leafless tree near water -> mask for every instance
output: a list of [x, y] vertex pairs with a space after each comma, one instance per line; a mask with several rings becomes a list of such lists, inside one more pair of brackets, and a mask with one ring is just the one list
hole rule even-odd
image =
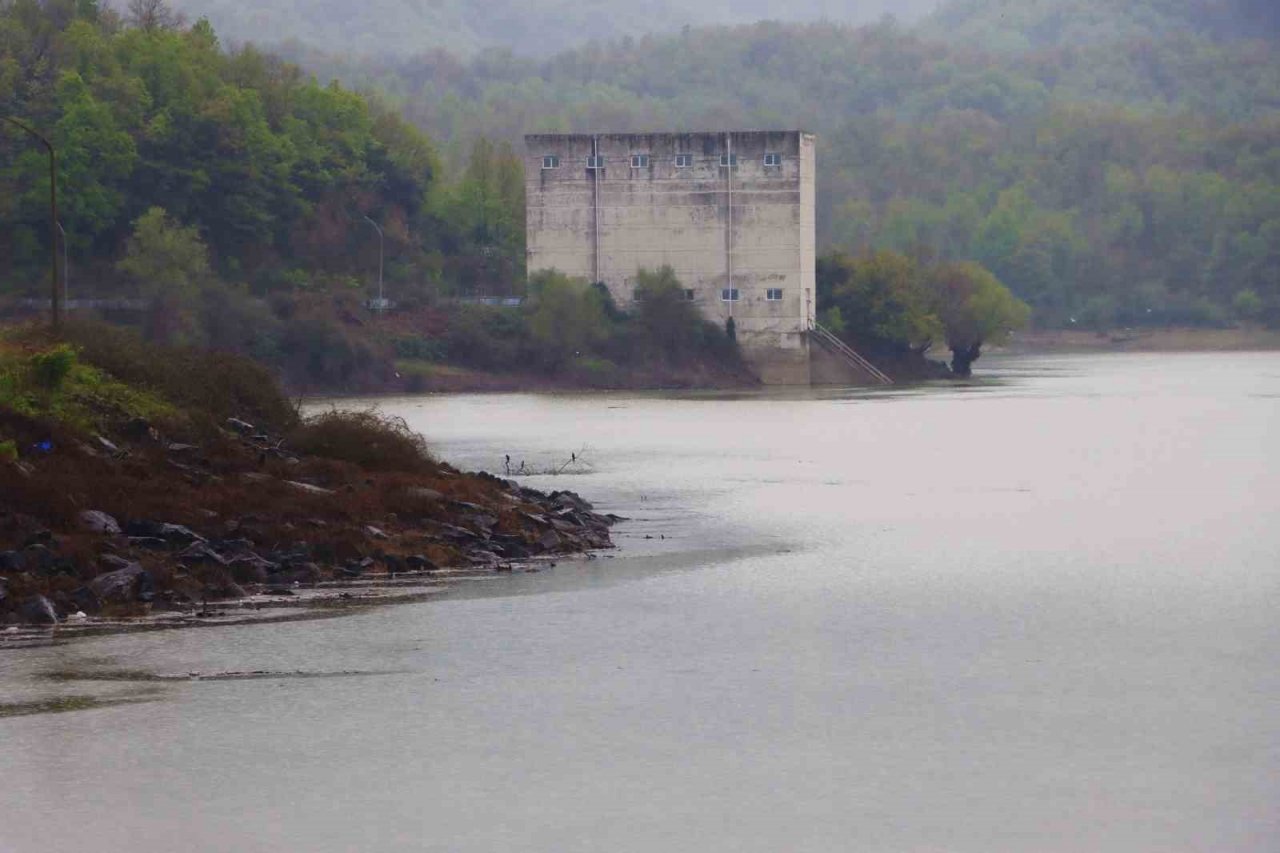
[[175, 10], [164, 0], [128, 0], [126, 8], [126, 19], [129, 24], [137, 28], [148, 31], [174, 29], [182, 26], [185, 21], [184, 16]]

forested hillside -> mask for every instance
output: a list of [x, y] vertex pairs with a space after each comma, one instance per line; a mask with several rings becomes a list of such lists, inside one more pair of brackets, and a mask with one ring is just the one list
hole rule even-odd
[[[946, 259], [979, 260], [1035, 307], [1038, 323], [1216, 323], [1280, 313], [1280, 53], [1274, 40], [1196, 34], [1186, 0], [1153, 0], [1139, 7], [1164, 10], [1167, 38], [1120, 26], [1132, 10], [1112, 15], [1113, 40], [1054, 46], [1007, 55], [961, 39], [940, 41], [893, 22], [858, 28], [827, 24], [714, 28], [586, 47], [542, 61], [489, 52], [467, 62], [438, 51], [404, 61], [348, 62], [311, 54], [305, 62], [357, 85], [385, 91], [403, 114], [441, 140], [446, 161], [461, 160], [472, 137], [517, 141], [529, 131], [803, 127], [819, 133], [819, 240], [826, 249], [875, 247], [935, 253]], [[967, 4], [969, 14], [996, 14], [1006, 3]], [[1073, 0], [1031, 5], [1074, 8]]]
[[[1280, 57], [1275, 39], [1242, 37], [1248, 3], [1229, 27], [1181, 13], [1224, 4], [1155, 0], [1115, 13], [1111, 40], [1035, 41], [1012, 53], [886, 21], [857, 28], [830, 23], [706, 28], [592, 45], [541, 60], [488, 50], [468, 60], [437, 50], [408, 59], [355, 60], [302, 50], [298, 55], [321, 80], [252, 47], [227, 51], [207, 21], [179, 24], [160, 0], [140, 0], [118, 15], [89, 0], [0, 0], [0, 111], [46, 131], [58, 147], [72, 296], [122, 296], [150, 305], [153, 335], [240, 348], [327, 383], [357, 373], [373, 359], [362, 347], [360, 301], [375, 294], [380, 244], [386, 249], [385, 284], [401, 306], [438, 304], [442, 295], [510, 293], [523, 287], [523, 186], [519, 162], [507, 147], [527, 131], [803, 127], [819, 133], [819, 235], [823, 250], [896, 250], [928, 263], [977, 261], [1032, 305], [1041, 325], [1280, 322]], [[0, 294], [43, 294], [50, 251], [43, 153], [21, 130], [0, 130]], [[493, 369], [498, 350], [518, 364], [555, 361], [528, 328], [473, 317], [406, 324], [397, 334], [432, 338], [429, 346], [381, 340], [414, 358], [450, 358]], [[957, 30], [998, 13], [1004, 3], [988, 0], [949, 7]], [[1163, 14], [1162, 37], [1122, 25], [1138, 7]], [[1085, 0], [1058, 0], [1055, 8], [1074, 9]]]
[[[666, 281], [661, 299], [619, 308], [585, 282], [539, 276], [519, 312], [449, 299], [525, 292], [523, 170], [510, 148], [477, 137], [462, 167], [446, 175], [429, 138], [371, 98], [304, 75], [299, 69], [252, 48], [225, 51], [207, 20], [182, 25], [163, 3], [138, 5], [124, 18], [87, 0], [17, 0], [0, 5], [0, 199], [0, 317], [30, 315], [48, 295], [50, 254], [65, 255], [71, 272], [63, 281], [79, 315], [98, 310], [158, 341], [248, 353], [280, 370], [294, 387], [337, 389], [432, 387], [457, 381], [458, 368], [517, 375], [507, 386], [543, 381], [577, 384], [711, 384], [750, 381], [724, 328], [706, 326], [683, 300], [658, 320], [653, 315], [684, 290]], [[46, 135], [58, 151], [59, 234], [51, 234], [47, 155], [19, 124]], [[0, 370], [0, 400], [15, 392], [11, 376]], [[367, 301], [385, 294], [395, 309], [384, 315]]]
[[1119, 42], [1156, 41], [1193, 34], [1211, 38], [1255, 37], [1280, 32], [1280, 18], [1273, 0], [950, 0], [920, 28], [927, 35], [964, 43], [980, 43], [985, 49], [1014, 52], [1068, 45], [1105, 45]]
[[[377, 362], [359, 332], [360, 301], [376, 294], [380, 248], [385, 247], [385, 281], [389, 293], [405, 305], [458, 288], [473, 292], [494, 281], [501, 290], [523, 276], [522, 172], [507, 150], [479, 144], [471, 167], [446, 180], [431, 141], [395, 113], [334, 83], [322, 86], [295, 67], [253, 49], [225, 52], [207, 21], [180, 28], [170, 19], [124, 20], [90, 0], [18, 0], [0, 5], [0, 116], [15, 118], [48, 135], [59, 154], [59, 224], [65, 232], [71, 298], [124, 298], [146, 307], [145, 328], [155, 338], [242, 350], [285, 367], [292, 376], [336, 386]], [[21, 130], [6, 121], [0, 124], [0, 297], [47, 295], [50, 248], [47, 159], [44, 150]]]
[[192, 19], [205, 15], [227, 39], [270, 45], [290, 42], [348, 55], [369, 57], [406, 56], [437, 48], [465, 55], [484, 48], [506, 48], [517, 54], [544, 56], [594, 40], [605, 40], [656, 32], [674, 33], [687, 26], [748, 23], [759, 20], [869, 22], [890, 14], [912, 21], [937, 7], [939, 0], [797, 0], [784, 4], [747, 0], [689, 3], [661, 0], [638, 3], [625, 0], [539, 0], [533, 3], [510, 0], [326, 0], [257, 0], [251, 4], [230, 0], [175, 0], [174, 5]]

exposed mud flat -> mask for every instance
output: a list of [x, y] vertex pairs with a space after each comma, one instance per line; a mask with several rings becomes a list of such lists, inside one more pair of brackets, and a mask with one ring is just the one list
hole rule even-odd
[[992, 347], [989, 351], [1019, 354], [1042, 352], [1092, 352], [1099, 351], [1170, 352], [1263, 351], [1280, 350], [1280, 331], [1260, 328], [1212, 329], [1182, 328], [1161, 329], [1117, 329], [1105, 331], [1070, 330], [1041, 330], [1020, 332], [1004, 347]]

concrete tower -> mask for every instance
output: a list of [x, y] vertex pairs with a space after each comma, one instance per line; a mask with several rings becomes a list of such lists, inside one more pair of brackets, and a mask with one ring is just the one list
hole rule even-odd
[[814, 136], [798, 131], [738, 131], [705, 133], [526, 135], [527, 233], [528, 270], [553, 269], [605, 285], [623, 308], [633, 299], [637, 270], [671, 266], [704, 317], [723, 326], [731, 316], [745, 357], [764, 382], [772, 384], [810, 384], [810, 331], [815, 321], [815, 185]]

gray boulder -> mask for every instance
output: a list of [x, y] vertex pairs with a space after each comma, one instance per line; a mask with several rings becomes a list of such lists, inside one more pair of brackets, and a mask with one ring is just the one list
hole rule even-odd
[[112, 535], [121, 533], [121, 528], [117, 520], [107, 513], [97, 510], [84, 510], [78, 514], [78, 522], [82, 528], [92, 532]]
[[87, 586], [83, 586], [73, 590], [70, 594], [70, 600], [76, 609], [85, 613], [96, 613], [101, 609], [102, 601], [94, 591]]
[[104, 573], [119, 570], [134, 565], [133, 561], [128, 560], [115, 554], [106, 553], [99, 555], [98, 559], [99, 565]]
[[126, 567], [94, 578], [86, 587], [103, 602], [128, 602], [136, 600], [148, 589], [155, 586], [149, 574], [140, 564], [132, 563]]

